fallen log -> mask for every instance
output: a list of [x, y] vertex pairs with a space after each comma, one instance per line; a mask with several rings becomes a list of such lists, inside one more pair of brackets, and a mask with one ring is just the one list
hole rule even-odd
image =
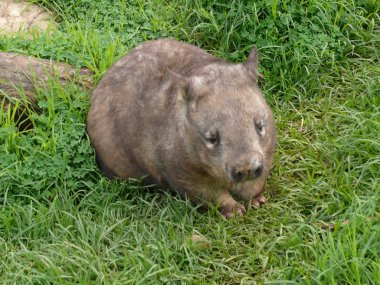
[[86, 89], [91, 89], [93, 86], [92, 76], [93, 72], [87, 68], [81, 68], [79, 69], [68, 64], [45, 59], [40, 59], [28, 56], [5, 52], [0, 52], [0, 103], [4, 102], [2, 105], [5, 111], [12, 106], [12, 100], [20, 100], [25, 93], [27, 100], [32, 106], [36, 106], [37, 100], [35, 95], [37, 88], [42, 88], [47, 85], [50, 78], [58, 78], [63, 87], [68, 83], [74, 83]]

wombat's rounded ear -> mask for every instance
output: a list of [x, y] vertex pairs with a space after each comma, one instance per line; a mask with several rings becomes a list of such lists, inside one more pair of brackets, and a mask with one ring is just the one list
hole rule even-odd
[[179, 94], [181, 98], [188, 102], [189, 101], [191, 100], [191, 96], [189, 94], [189, 89], [190, 79], [182, 75], [171, 70], [168, 70], [170, 74], [170, 75], [177, 85], [178, 87]]
[[257, 77], [260, 77], [260, 75], [258, 71], [259, 60], [258, 55], [258, 51], [256, 46], [254, 45], [247, 59], [243, 64], [248, 70], [249, 71], [255, 76], [255, 80], [257, 80]]

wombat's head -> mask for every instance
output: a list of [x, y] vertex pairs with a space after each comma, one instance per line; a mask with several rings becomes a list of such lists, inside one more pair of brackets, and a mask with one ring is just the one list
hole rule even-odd
[[257, 49], [254, 47], [247, 61], [243, 64], [213, 63], [198, 70], [195, 75], [182, 80], [179, 99], [185, 148], [192, 161], [196, 161], [203, 170], [223, 183], [236, 183], [247, 180], [251, 180], [268, 175], [274, 152], [276, 137], [275, 125], [272, 113], [265, 101], [257, 84], [259, 74]]

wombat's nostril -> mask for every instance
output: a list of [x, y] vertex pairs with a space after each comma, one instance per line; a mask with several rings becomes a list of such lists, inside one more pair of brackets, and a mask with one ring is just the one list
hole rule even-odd
[[233, 170], [232, 168], [232, 172], [231, 174], [233, 175], [231, 175], [234, 181], [238, 182], [242, 181], [245, 177], [245, 176], [244, 172], [238, 169], [234, 168]]
[[255, 177], [259, 177], [261, 174], [263, 170], [263, 169], [262, 165], [259, 165], [254, 171], [254, 175]]

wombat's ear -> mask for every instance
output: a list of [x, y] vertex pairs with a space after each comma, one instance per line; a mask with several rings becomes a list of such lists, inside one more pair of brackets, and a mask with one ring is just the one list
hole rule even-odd
[[190, 79], [175, 72], [171, 70], [169, 70], [170, 75], [176, 84], [177, 85], [179, 94], [181, 98], [179, 98], [187, 102], [191, 100], [189, 93], [189, 89]]
[[254, 45], [247, 59], [243, 64], [254, 76], [256, 81], [257, 81], [257, 77], [261, 77], [258, 71], [259, 60], [258, 55], [258, 51], [256, 46]]

